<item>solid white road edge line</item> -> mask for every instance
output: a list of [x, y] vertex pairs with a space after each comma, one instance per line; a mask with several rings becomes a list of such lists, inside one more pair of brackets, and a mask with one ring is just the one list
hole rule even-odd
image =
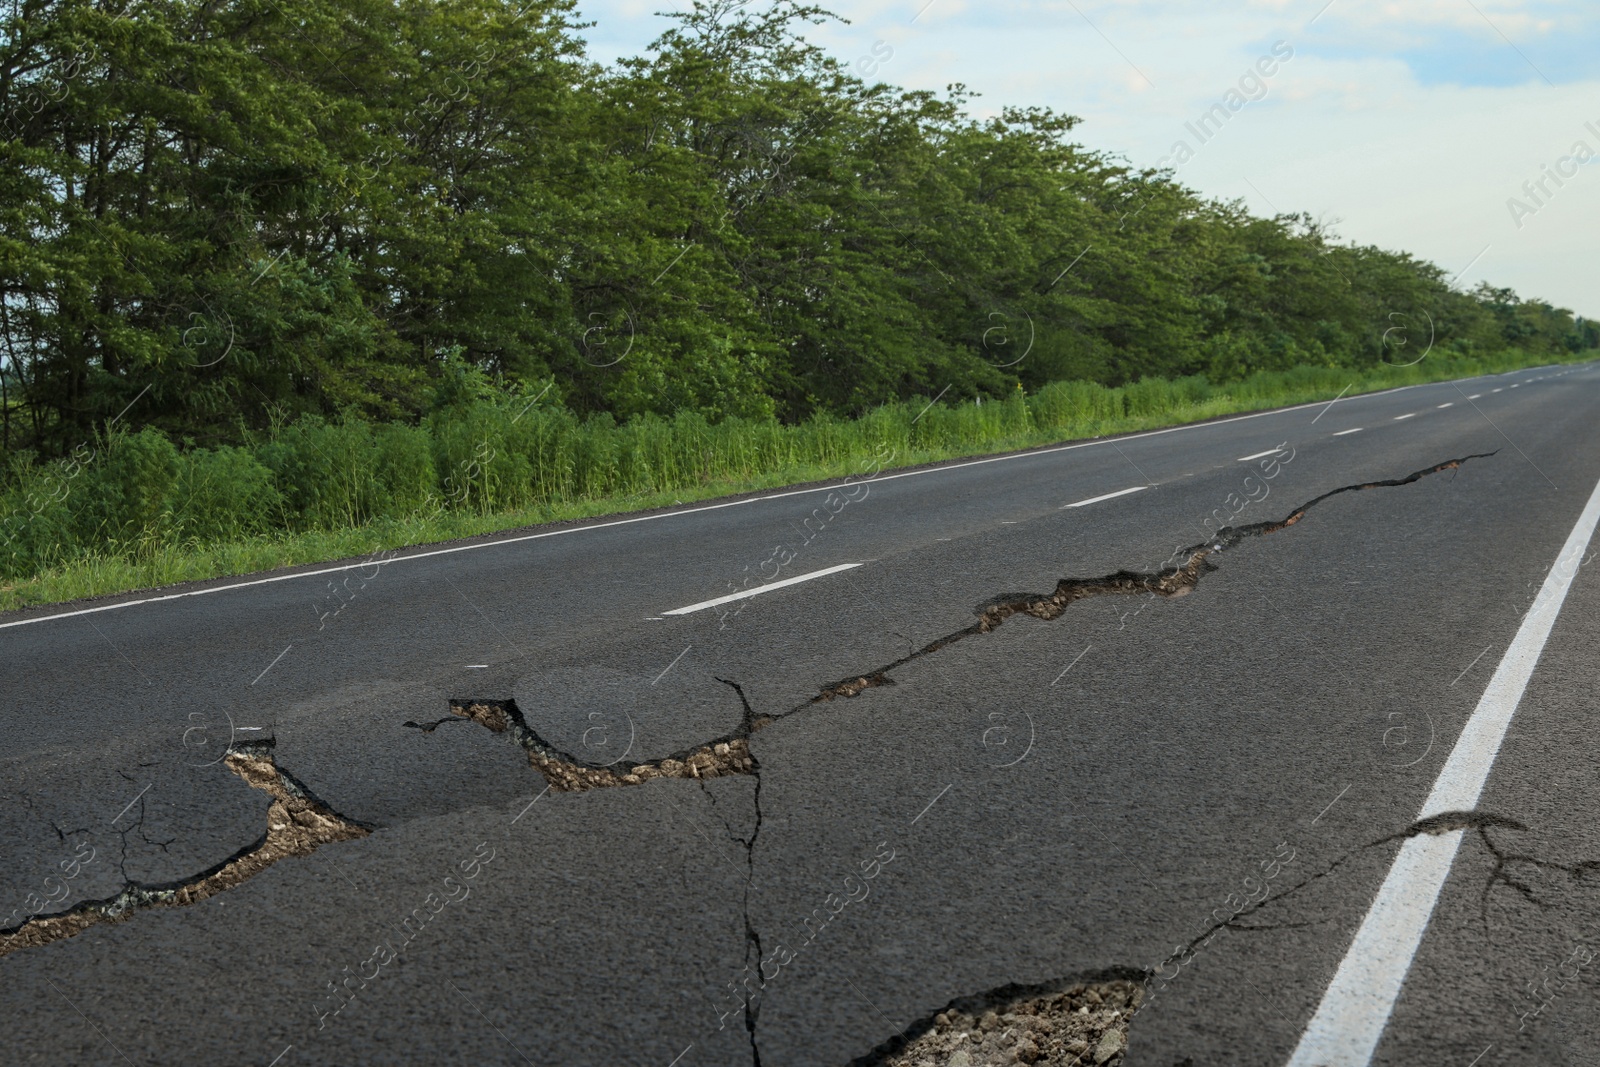
[[[1290, 1060], [1289, 1067], [1367, 1067], [1383, 1033], [1455, 856], [1463, 831], [1457, 830], [1437, 835], [1421, 834], [1407, 839]], [[1562, 550], [1462, 732], [1419, 813], [1418, 820], [1449, 812], [1470, 811], [1477, 803], [1515, 711], [1545, 645], [1600, 518], [1600, 487], [1598, 483]]]
[[[541, 539], [692, 514], [746, 504], [838, 489], [849, 483], [839, 483], [630, 518], [473, 543], [391, 557], [377, 564], [390, 564]], [[881, 482], [926, 475], [978, 465], [1022, 459], [1111, 443], [1210, 427], [1323, 406], [1319, 401], [1210, 421], [1128, 435], [951, 464], [888, 475], [874, 476], [868, 480]], [[0, 630], [101, 612], [245, 588], [277, 582], [328, 574], [374, 565], [371, 559], [324, 568], [273, 576], [159, 596], [142, 598], [0, 623]], [[1353, 400], [1372, 398], [1449, 382], [1402, 386], [1358, 396]], [[1456, 382], [1498, 377], [1502, 375], [1481, 375]]]
[[678, 616], [740, 600], [773, 590], [818, 578], [861, 566], [861, 563], [848, 563], [770, 583], [717, 598], [683, 607], [662, 612], [662, 616]]
[[1061, 506], [1058, 510], [1080, 507], [1123, 496], [1143, 490], [1149, 487], [1141, 485], [1067, 504]]

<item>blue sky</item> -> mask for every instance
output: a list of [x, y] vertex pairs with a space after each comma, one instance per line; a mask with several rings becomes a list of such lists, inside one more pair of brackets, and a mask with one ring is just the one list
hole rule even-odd
[[[1243, 200], [1258, 214], [1307, 211], [1332, 222], [1343, 239], [1408, 250], [1441, 265], [1467, 287], [1486, 279], [1600, 319], [1600, 164], [1583, 167], [1531, 214], [1512, 212], [1508, 201], [1583, 140], [1600, 153], [1600, 97], [1600, 5], [1591, 0], [1245, 0], [1225, 5], [1159, 0], [846, 0], [827, 5], [851, 22], [814, 28], [810, 36], [844, 61], [890, 49], [875, 77], [910, 88], [939, 90], [960, 81], [982, 95], [972, 105], [981, 115], [1008, 105], [1043, 105], [1083, 117], [1082, 143], [1152, 166], [1188, 135], [1183, 128], [1237, 83], [1241, 74], [1280, 41], [1294, 53], [1267, 82], [1266, 96], [1240, 112], [1180, 169], [1179, 180], [1212, 197]], [[642, 52], [667, 23], [654, 12], [688, 7], [682, 0], [579, 0], [592, 57], [604, 61]]]

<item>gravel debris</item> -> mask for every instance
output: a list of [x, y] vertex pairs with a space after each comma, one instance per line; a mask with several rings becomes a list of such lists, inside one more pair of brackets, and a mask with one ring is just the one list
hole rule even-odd
[[886, 1054], [858, 1062], [887, 1067], [1007, 1067], [1016, 1063], [1045, 1067], [1118, 1067], [1126, 1056], [1128, 1023], [1142, 996], [1141, 985], [1129, 980], [1066, 985], [1057, 991], [1016, 991], [1017, 987], [957, 1001], [936, 1015], [925, 1030], [907, 1042], [902, 1038], [885, 1047]]

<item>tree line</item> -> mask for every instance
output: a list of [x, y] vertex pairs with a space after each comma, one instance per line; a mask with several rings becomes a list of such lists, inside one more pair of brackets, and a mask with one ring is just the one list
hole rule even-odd
[[1305, 214], [1260, 218], [1076, 142], [1077, 118], [1029, 106], [978, 119], [962, 86], [937, 95], [863, 80], [803, 36], [830, 13], [794, 0], [754, 12], [736, 0], [698, 0], [642, 55], [604, 67], [588, 58], [572, 0], [11, 0], [0, 29], [0, 444], [13, 463], [67, 455], [108, 426], [150, 427], [200, 446], [222, 445], [309, 416], [413, 423], [460, 400], [463, 383], [554, 403], [578, 417], [696, 416], [801, 422], [819, 413], [844, 418], [911, 397], [1003, 397], [1068, 379], [1116, 385], [1200, 373], [1218, 384], [1297, 366], [1361, 368], [1436, 353], [1480, 357], [1511, 349], [1555, 354], [1600, 346], [1595, 324], [1501, 288], [1456, 292], [1438, 267], [1404, 253], [1343, 243]]

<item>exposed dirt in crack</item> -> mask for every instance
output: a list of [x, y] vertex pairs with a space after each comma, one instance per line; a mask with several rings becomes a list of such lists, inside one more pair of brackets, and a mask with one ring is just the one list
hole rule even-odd
[[1399, 478], [1356, 484], [1331, 490], [1298, 507], [1283, 519], [1220, 529], [1213, 538], [1173, 553], [1183, 562], [1154, 572], [1119, 571], [1103, 577], [1088, 579], [1062, 578], [1053, 592], [1002, 597], [976, 607], [977, 623], [944, 636], [884, 666], [825, 685], [816, 696], [787, 712], [763, 721], [761, 725], [799, 712], [815, 704], [856, 696], [868, 689], [893, 684], [890, 672], [966, 638], [993, 632], [1011, 615], [1024, 614], [1047, 621], [1055, 620], [1075, 601], [1102, 596], [1152, 595], [1172, 599], [1187, 595], [1197, 587], [1204, 575], [1218, 568], [1211, 558], [1249, 538], [1270, 535], [1297, 524], [1314, 506], [1341, 493], [1407, 485], [1429, 475], [1458, 468], [1471, 459], [1493, 457], [1494, 452], [1452, 459]]
[[[1154, 972], [1118, 970], [1071, 983], [1064, 980], [1033, 987], [1009, 986], [958, 1001], [851, 1063], [849, 1067], [982, 1067], [1025, 1063], [1061, 1067], [1088, 1065], [1117, 1067], [1126, 1052], [1132, 1020], [1151, 997], [1146, 988]], [[1502, 849], [1488, 836], [1491, 830], [1525, 831], [1529, 828], [1516, 820], [1484, 811], [1452, 811], [1417, 820], [1400, 830], [1350, 849], [1317, 873], [1246, 908], [1229, 920], [1216, 924], [1154, 970], [1181, 958], [1222, 927], [1255, 932], [1316, 924], [1246, 925], [1240, 921], [1314, 884], [1362, 852], [1422, 835], [1438, 835], [1455, 831], [1474, 831], [1496, 863], [1484, 887], [1485, 898], [1495, 885], [1505, 883], [1534, 904], [1542, 904], [1529, 888], [1510, 877], [1506, 869], [1515, 862], [1565, 874], [1574, 881], [1600, 874], [1600, 861], [1560, 863]]]
[[744, 721], [734, 733], [655, 761], [606, 765], [584, 761], [551, 745], [530, 727], [514, 700], [471, 699], [450, 701], [451, 713], [476, 722], [496, 733], [509, 733], [527, 753], [530, 764], [544, 776], [554, 792], [578, 792], [591, 789], [641, 784], [655, 778], [707, 779], [729, 775], [756, 775], [758, 766], [749, 749], [748, 738], [753, 726], [747, 703]]
[[1118, 1067], [1127, 1052], [1129, 1020], [1142, 1001], [1142, 979], [1118, 976], [1072, 983], [1058, 982], [1028, 987], [1013, 985], [952, 1002], [948, 1007], [851, 1063], [850, 1067], [988, 1067], [1021, 1063], [1052, 1067]]
[[[818, 703], [854, 697], [871, 688], [895, 684], [889, 672], [966, 638], [992, 632], [1013, 615], [1024, 614], [1050, 622], [1077, 601], [1102, 596], [1149, 595], [1172, 599], [1194, 592], [1203, 577], [1218, 568], [1213, 558], [1250, 538], [1270, 535], [1298, 524], [1316, 505], [1343, 493], [1402, 486], [1496, 453], [1490, 452], [1444, 461], [1406, 476], [1339, 487], [1302, 504], [1280, 520], [1224, 528], [1207, 540], [1172, 554], [1180, 562], [1152, 572], [1121, 571], [1093, 579], [1062, 578], [1051, 592], [1000, 597], [976, 607], [977, 621], [881, 667], [833, 682], [788, 712], [756, 716], [737, 683], [719, 679], [739, 692], [745, 718], [734, 733], [667, 758], [622, 769], [581, 760], [550, 745], [529, 726], [514, 700], [451, 700], [449, 711], [498, 733], [510, 732], [554, 789], [564, 791], [637, 784], [658, 777], [706, 779], [732, 773], [756, 777], [756, 825], [745, 846], [750, 870], [745, 889], [746, 954], [761, 960], [761, 941], [748, 913], [755, 843], [761, 827], [759, 766], [748, 746], [752, 733]], [[979, 1067], [1020, 1062], [1058, 1067], [1117, 1067], [1125, 1057], [1131, 1020], [1145, 999], [1150, 972], [1121, 969], [1080, 980], [1027, 987], [1013, 985], [957, 1001], [858, 1059], [850, 1067]], [[1446, 813], [1364, 846], [1369, 849], [1403, 837], [1475, 828], [1498, 860], [1494, 875], [1530, 897], [1527, 889], [1503, 874], [1509, 862], [1540, 862], [1528, 856], [1502, 854], [1486, 837], [1491, 826], [1522, 829], [1521, 824], [1480, 813]], [[1325, 870], [1250, 907], [1196, 938], [1189, 949], [1223, 926], [1254, 930], [1237, 921], [1297, 892], [1329, 874], [1363, 849], [1357, 848], [1339, 858]], [[743, 1009], [754, 1064], [761, 1063], [757, 1034], [759, 997], [747, 991]], [[1597, 863], [1562, 868], [1574, 877], [1600, 867]], [[405, 723], [429, 733], [438, 724]]]
[[223, 762], [247, 784], [270, 795], [266, 832], [256, 842], [219, 864], [191, 878], [175, 882], [146, 884], [130, 882], [116, 895], [98, 901], [84, 902], [60, 914], [36, 917], [16, 927], [0, 931], [0, 957], [29, 946], [43, 945], [75, 935], [96, 924], [123, 921], [137, 911], [157, 907], [179, 907], [197, 903], [240, 884], [286, 857], [308, 855], [324, 844], [366, 836], [372, 828], [339, 815], [313, 794], [303, 783], [276, 765], [273, 740], [234, 744]]
[[[700, 778], [756, 773], [748, 743], [751, 733], [819, 703], [855, 697], [868, 689], [895, 684], [889, 672], [967, 638], [992, 632], [1013, 615], [1024, 614], [1048, 621], [1058, 618], [1076, 601], [1101, 596], [1149, 595], [1172, 599], [1192, 593], [1206, 574], [1218, 569], [1212, 558], [1250, 538], [1270, 535], [1297, 524], [1314, 506], [1343, 493], [1407, 485], [1429, 475], [1458, 468], [1471, 459], [1492, 457], [1495, 452], [1453, 458], [1403, 477], [1339, 487], [1302, 504], [1281, 520], [1224, 528], [1211, 539], [1173, 553], [1184, 562], [1153, 572], [1119, 571], [1103, 577], [1090, 579], [1062, 578], [1051, 593], [1015, 594], [978, 605], [976, 623], [937, 639], [884, 666], [825, 685], [812, 697], [786, 713], [756, 716], [737, 683], [719, 678], [737, 691], [744, 706], [744, 720], [734, 733], [652, 763], [630, 764], [624, 769], [588, 762], [557, 749], [533, 731], [512, 699], [451, 700], [451, 713], [478, 722], [496, 733], [510, 731], [554, 790], [565, 791], [638, 784], [657, 777]], [[407, 721], [405, 725], [430, 732], [436, 727]]]

